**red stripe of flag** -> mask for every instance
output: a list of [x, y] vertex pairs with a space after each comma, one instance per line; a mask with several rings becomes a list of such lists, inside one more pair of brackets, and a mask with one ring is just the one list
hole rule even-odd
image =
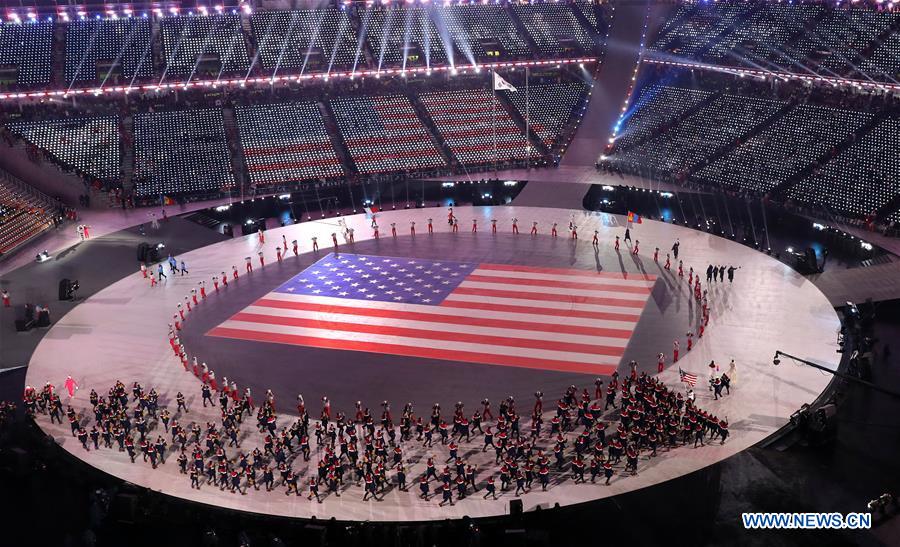
[[465, 281], [496, 283], [504, 285], [518, 285], [557, 288], [579, 289], [616, 292], [645, 295], [651, 293], [651, 288], [644, 286], [626, 286], [611, 284], [584, 283], [576, 282], [541, 279], [502, 278], [495, 276], [486, 276], [474, 274], [467, 276]]
[[[276, 300], [263, 298], [254, 303], [254, 305], [272, 308], [331, 313], [380, 318], [406, 320], [436, 322], [452, 324], [531, 331], [546, 332], [550, 325], [522, 321], [468, 317], [435, 313], [428, 313], [367, 307], [354, 307], [350, 306], [326, 305], [309, 302]], [[567, 334], [577, 334], [581, 335], [629, 339], [633, 331], [629, 329], [621, 329], [567, 325], [565, 329]], [[487, 310], [494, 308], [486, 306]]]
[[404, 356], [515, 367], [597, 375], [608, 375], [617, 369], [617, 365], [607, 365], [543, 359], [465, 351], [445, 350], [396, 344], [339, 340], [243, 330], [224, 327], [216, 327], [207, 334], [213, 336], [265, 342], [272, 342], [312, 347], [398, 355]]
[[494, 289], [486, 289], [465, 287], [461, 286], [454, 290], [453, 294], [507, 298], [544, 301], [567, 302], [643, 309], [646, 301], [640, 300], [632, 300], [603, 297], [595, 297], [575, 295], [558, 295]]
[[243, 312], [238, 312], [230, 320], [264, 324], [338, 331], [433, 340], [480, 344], [490, 344], [498, 346], [600, 355], [622, 356], [625, 348], [612, 346], [530, 339], [511, 338], [481, 334], [473, 334], [373, 324], [359, 324], [265, 315]]

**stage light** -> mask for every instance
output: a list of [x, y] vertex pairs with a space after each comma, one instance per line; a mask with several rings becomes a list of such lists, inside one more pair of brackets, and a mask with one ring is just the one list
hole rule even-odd
[[674, 196], [674, 194], [669, 192], [661, 192], [660, 195], [663, 198], [670, 198]]
[[41, 263], [50, 260], [51, 256], [47, 250], [45, 250], [40, 253], [36, 255], [36, 262]]
[[280, 200], [281, 199], [284, 200], [288, 200], [291, 198], [291, 194], [283, 194], [278, 196]]
[[508, 180], [503, 182], [504, 186], [512, 187], [517, 185], [519, 183], [516, 181], [512, 180]]
[[873, 250], [873, 246], [869, 243], [864, 241], [860, 241], [860, 244], [863, 249], [869, 251]]

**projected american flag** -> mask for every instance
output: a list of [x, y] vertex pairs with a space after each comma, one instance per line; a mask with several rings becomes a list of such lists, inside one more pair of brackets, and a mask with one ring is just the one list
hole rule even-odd
[[329, 254], [207, 333], [217, 337], [495, 365], [605, 375], [617, 367], [657, 278], [651, 275], [596, 272], [583, 270], [346, 254]]

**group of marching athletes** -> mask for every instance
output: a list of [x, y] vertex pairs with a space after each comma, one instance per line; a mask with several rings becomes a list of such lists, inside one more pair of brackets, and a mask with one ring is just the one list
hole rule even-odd
[[[140, 459], [155, 468], [174, 458], [181, 473], [189, 477], [192, 488], [218, 487], [222, 491], [245, 494], [251, 489], [280, 490], [289, 495], [305, 495], [320, 502], [331, 495], [338, 496], [355, 486], [362, 488], [362, 499], [381, 501], [389, 490], [407, 491], [412, 482], [423, 500], [438, 498], [441, 506], [476, 494], [492, 499], [509, 491], [517, 497], [539, 486], [543, 490], [564, 482], [609, 484], [615, 474], [637, 475], [640, 461], [691, 443], [696, 447], [717, 440], [724, 444], [729, 434], [727, 421], [699, 408], [693, 399], [671, 389], [655, 378], [644, 373], [621, 378], [615, 373], [604, 390], [602, 378], [596, 381], [594, 394], [605, 394], [611, 411], [588, 391], [570, 386], [549, 412], [543, 410], [543, 394], [536, 391], [529, 426], [524, 428], [513, 396], [499, 403], [495, 416], [488, 398], [470, 416], [461, 402], [448, 415], [435, 403], [427, 416], [417, 415], [412, 403], [405, 404], [396, 422], [389, 403], [383, 401], [378, 416], [358, 401], [354, 415], [334, 411], [326, 396], [317, 417], [312, 418], [301, 395], [297, 400], [297, 418], [278, 414], [271, 390], [257, 406], [247, 389], [240, 398], [219, 389], [215, 398], [209, 396], [210, 384], [202, 384], [202, 402], [216, 406], [221, 418], [216, 422], [188, 422], [190, 410], [181, 391], [174, 396], [175, 409], [159, 405], [160, 394], [135, 382], [128, 388], [119, 380], [102, 396], [92, 389], [88, 398], [90, 409], [74, 410], [72, 397], [64, 414], [60, 397], [49, 382], [40, 390], [25, 388], [25, 409], [30, 416], [49, 415], [52, 423], [65, 415], [75, 436], [86, 450], [111, 449], [126, 453], [132, 463]], [[253, 414], [260, 444], [249, 450], [241, 447], [249, 438]], [[496, 453], [493, 462], [478, 455], [490, 448]]]

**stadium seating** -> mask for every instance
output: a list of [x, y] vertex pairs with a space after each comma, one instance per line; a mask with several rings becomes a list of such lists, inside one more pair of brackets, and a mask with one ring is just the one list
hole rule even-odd
[[539, 3], [537, 4], [510, 4], [513, 10], [525, 26], [542, 54], [560, 55], [569, 52], [573, 46], [578, 47], [581, 53], [588, 53], [594, 50], [594, 40], [589, 32], [581, 24], [569, 5], [554, 3]]
[[451, 41], [445, 42], [427, 11], [421, 8], [379, 8], [372, 9], [368, 27], [367, 39], [372, 52], [379, 65], [403, 65], [404, 56], [407, 60], [407, 65], [418, 65], [429, 66], [447, 63], [447, 50], [453, 55], [453, 46]]
[[793, 51], [786, 44], [824, 11], [824, 7], [817, 4], [794, 5], [790, 4], [773, 4], [761, 7], [742, 23], [723, 36], [703, 54], [702, 60], [709, 62], [743, 66], [755, 64], [765, 66], [784, 55], [784, 51]]
[[444, 161], [407, 97], [400, 95], [388, 95], [354, 98], [336, 99], [331, 102], [337, 124], [344, 141], [359, 172], [363, 174], [416, 170], [445, 166]]
[[[8, 82], [26, 85], [46, 84], [50, 82], [52, 65], [51, 63], [54, 26], [52, 22], [46, 21], [31, 21], [20, 23], [0, 23], [0, 69], [7, 69], [0, 72], [0, 82]], [[9, 69], [16, 71], [14, 78]]]
[[241, 27], [240, 16], [233, 14], [167, 17], [162, 19], [160, 23], [165, 64], [164, 75], [192, 75], [202, 70], [203, 65], [210, 63], [222, 72], [246, 71], [249, 67], [248, 55]]
[[[528, 158], [529, 145], [524, 135], [501, 105], [496, 105], [491, 91], [486, 89], [470, 89], [455, 91], [424, 93], [419, 96], [435, 126], [457, 159], [463, 164], [486, 164], [496, 161], [519, 160]], [[497, 152], [495, 157], [495, 143]]]
[[143, 197], [174, 193], [209, 191], [232, 186], [234, 182], [226, 140], [221, 109], [196, 109], [192, 110], [143, 113], [134, 116], [135, 151], [134, 162], [134, 179], [136, 195]]
[[780, 101], [736, 95], [721, 95], [705, 105], [698, 111], [668, 129], [632, 148], [613, 154], [611, 158], [614, 163], [632, 168], [650, 168], [661, 174], [672, 174], [699, 163], [710, 156], [722, 146], [736, 140], [772, 115], [786, 103]]
[[105, 81], [108, 74], [120, 73], [127, 78], [139, 78], [152, 76], [153, 67], [151, 48], [151, 28], [149, 19], [141, 18], [130, 18], [126, 19], [87, 19], [68, 23], [66, 30], [65, 53], [65, 81], [69, 83], [75, 81], [99, 80]]
[[900, 14], [863, 7], [828, 7], [822, 3], [784, 3], [748, 4], [741, 2], [719, 2], [681, 7], [664, 27], [650, 49], [660, 53], [677, 55], [687, 60], [731, 66], [768, 69], [807, 74], [811, 71], [828, 76], [842, 75], [891, 81], [900, 73]]
[[[528, 45], [518, 32], [515, 25], [503, 6], [498, 4], [456, 5], [435, 7], [434, 12], [439, 24], [447, 29], [457, 49], [470, 61], [469, 56], [473, 57], [475, 61], [488, 61], [512, 57], [524, 57], [530, 54]], [[457, 64], [463, 61], [458, 60]]]
[[251, 22], [257, 42], [261, 64], [265, 69], [296, 68], [324, 71], [331, 67], [352, 67], [362, 60], [362, 55], [358, 48], [358, 39], [345, 10], [329, 9], [260, 12], [252, 15]]
[[900, 195], [900, 154], [896, 145], [900, 140], [900, 119], [886, 119], [835, 158], [827, 163], [818, 171], [789, 189], [788, 194], [790, 198], [810, 204], [823, 206], [829, 209], [863, 216], [872, 213]]
[[54, 225], [53, 218], [57, 208], [53, 200], [37, 191], [3, 171], [0, 171], [0, 254], [6, 254], [31, 238]]
[[571, 5], [580, 12], [588, 21], [592, 26], [594, 31], [601, 36], [604, 36], [612, 20], [612, 9], [608, 2], [602, 4], [598, 4], [591, 1], [579, 0], [574, 0]]
[[530, 118], [530, 128], [547, 147], [552, 147], [575, 115], [579, 115], [582, 109], [586, 104], [589, 87], [582, 83], [563, 83], [529, 86], [527, 93], [525, 87], [519, 87], [517, 92], [503, 91], [504, 95], [515, 107], [523, 119]]
[[665, 29], [651, 46], [654, 50], [687, 58], [691, 58], [706, 48], [717, 36], [733, 26], [737, 22], [738, 18], [752, 11], [755, 7], [746, 3], [724, 3], [698, 6], [682, 23]]
[[895, 33], [890, 34], [887, 38], [879, 43], [870, 54], [860, 65], [861, 69], [866, 73], [872, 75], [876, 78], [889, 81], [896, 81], [900, 76], [900, 33]]
[[814, 106], [798, 105], [782, 118], [717, 161], [704, 168], [694, 175], [694, 180], [727, 188], [736, 188], [760, 192], [768, 192], [815, 161], [873, 117], [869, 113]]
[[342, 176], [344, 170], [328, 134], [317, 102], [297, 102], [236, 107], [235, 113], [243, 151], [251, 183], [257, 184], [272, 184]]
[[625, 125], [618, 131], [615, 145], [617, 150], [626, 150], [647, 137], [656, 130], [668, 122], [676, 119], [688, 110], [709, 97], [712, 93], [708, 91], [653, 84], [644, 88], [637, 99], [626, 114], [623, 121]]
[[853, 58], [857, 51], [863, 48], [891, 24], [891, 15], [882, 14], [867, 8], [861, 9], [844, 9], [827, 11], [815, 26], [815, 32], [805, 32], [800, 39], [790, 44], [789, 54], [776, 61], [781, 65], [787, 67], [795, 58], [806, 59], [828, 69], [836, 69], [846, 67], [853, 64]]
[[67, 119], [42, 121], [13, 122], [7, 125], [9, 130], [50, 154], [52, 158], [68, 169], [76, 171], [80, 174], [98, 180], [114, 180], [120, 176], [120, 146], [118, 118], [114, 116], [103, 117], [75, 117]]

